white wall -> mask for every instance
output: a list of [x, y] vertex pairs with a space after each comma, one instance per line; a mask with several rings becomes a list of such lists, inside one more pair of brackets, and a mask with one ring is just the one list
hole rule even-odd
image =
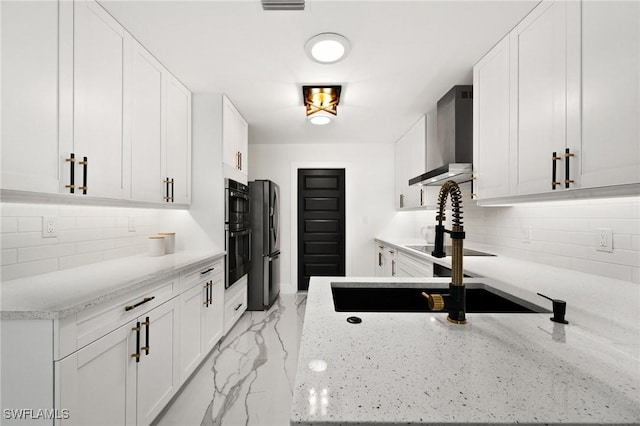
[[394, 189], [393, 174], [394, 153], [392, 144], [307, 144], [303, 142], [299, 144], [283, 144], [271, 145], [250, 144], [249, 149], [249, 179], [270, 179], [280, 185], [281, 193], [281, 292], [286, 293], [294, 293], [297, 289], [297, 216], [296, 212], [297, 194], [297, 168], [344, 168], [346, 172], [346, 274], [353, 276], [374, 276], [373, 238], [391, 219], [395, 213], [393, 206]]

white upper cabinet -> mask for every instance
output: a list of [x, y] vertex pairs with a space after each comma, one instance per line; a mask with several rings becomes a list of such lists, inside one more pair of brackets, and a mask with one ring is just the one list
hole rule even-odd
[[188, 204], [190, 200], [191, 174], [191, 93], [174, 77], [142, 46], [134, 41], [131, 57], [131, 166], [131, 199], [138, 201], [161, 202]]
[[[515, 57], [517, 73], [516, 87], [517, 93], [517, 103], [513, 112], [518, 118], [516, 150], [518, 165], [515, 176], [515, 184], [517, 195], [544, 192], [551, 189], [551, 176], [552, 152], [563, 156], [566, 144], [566, 135], [567, 49], [566, 45], [567, 33], [566, 17], [567, 3], [561, 1], [555, 2], [549, 1], [542, 3], [523, 20], [512, 34], [517, 53]], [[558, 160], [557, 180], [560, 179], [563, 161]]]
[[248, 180], [248, 124], [234, 105], [230, 101], [227, 96], [223, 96], [223, 159], [225, 176], [246, 184]]
[[134, 40], [131, 55], [131, 120], [130, 124], [131, 138], [131, 198], [140, 201], [158, 202], [163, 201], [165, 186], [163, 186], [162, 148], [162, 89], [164, 68], [145, 48]]
[[1, 175], [2, 189], [8, 189], [54, 193], [59, 192], [58, 117], [58, 6], [56, 2], [0, 1], [2, 66], [1, 73], [2, 99], [1, 104]]
[[640, 182], [640, 3], [636, 1], [594, 2], [586, 1], [582, 3], [581, 23], [582, 35], [581, 52], [582, 74], [582, 154], [580, 158], [580, 181], [582, 187], [593, 187]]
[[163, 151], [164, 177], [168, 178], [170, 191], [167, 197], [167, 201], [175, 203], [190, 204], [191, 184], [191, 92], [174, 77], [165, 72], [165, 126], [165, 136], [163, 144]]
[[633, 192], [640, 180], [640, 5], [636, 2], [587, 2], [543, 1], [504, 39], [474, 66], [474, 167], [478, 200], [535, 195], [537, 199], [565, 197], [574, 190], [581, 190], [582, 196], [592, 196], [605, 191], [621, 195]]
[[189, 203], [191, 184], [191, 93], [179, 82], [115, 20], [94, 0], [77, 0], [54, 2], [2, 2], [2, 122], [2, 189], [28, 191], [32, 193], [57, 193], [133, 201]]
[[426, 151], [427, 117], [423, 116], [396, 142], [394, 151], [395, 157], [395, 200], [394, 204], [397, 209], [403, 209], [421, 207], [426, 205], [425, 189], [418, 186], [409, 186], [408, 180], [426, 172]]
[[474, 104], [473, 108], [474, 114], [473, 122], [474, 126], [474, 160], [474, 190], [477, 197], [488, 198], [506, 196], [510, 195], [510, 166], [511, 162], [510, 131], [510, 98], [511, 94], [510, 79], [510, 37], [506, 36], [484, 57], [474, 66]]
[[[127, 32], [101, 7], [93, 1], [77, 0], [73, 4], [73, 60], [72, 67], [65, 67], [64, 72], [72, 71], [72, 76], [65, 76], [61, 71], [61, 79], [67, 81], [72, 80], [73, 103], [63, 106], [72, 108], [72, 122], [73, 130], [71, 138], [65, 137], [60, 140], [62, 155], [75, 153], [76, 161], [75, 192], [94, 196], [110, 198], [123, 198], [129, 170], [125, 167], [125, 154], [128, 158], [128, 142], [124, 136], [123, 118], [126, 114], [125, 105], [124, 78], [129, 57], [126, 53], [129, 48], [131, 39]], [[86, 156], [88, 164], [81, 164]], [[69, 41], [64, 39], [64, 46], [68, 46]]]

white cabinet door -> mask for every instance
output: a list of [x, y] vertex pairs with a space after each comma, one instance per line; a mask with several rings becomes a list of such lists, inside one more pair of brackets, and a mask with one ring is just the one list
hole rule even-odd
[[397, 209], [420, 207], [426, 205], [425, 192], [422, 187], [414, 186], [409, 186], [408, 181], [412, 178], [426, 172], [426, 116], [422, 116], [395, 144], [395, 180], [396, 196], [395, 204]]
[[205, 355], [202, 339], [203, 331], [202, 319], [204, 306], [207, 300], [209, 280], [198, 284], [181, 294], [180, 299], [180, 362], [180, 381], [184, 382], [196, 368]]
[[136, 362], [132, 355], [136, 353], [136, 321], [121, 327], [56, 363], [57, 391], [56, 405], [58, 409], [69, 409], [69, 418], [61, 420], [61, 425], [136, 425]]
[[408, 173], [407, 172], [407, 164], [409, 160], [409, 140], [403, 136], [394, 144], [394, 165], [395, 187], [395, 205], [396, 209], [401, 209], [409, 206], [410, 195], [408, 194], [409, 188], [407, 184]]
[[238, 127], [236, 124], [236, 116], [235, 109], [227, 97], [223, 96], [222, 128], [223, 134], [223, 162], [227, 165], [235, 169], [239, 169], [239, 159], [238, 155], [239, 149], [238, 145], [239, 143]]
[[[558, 156], [563, 155], [566, 143], [566, 82], [567, 78], [566, 17], [567, 2], [559, 1], [545, 1], [530, 13], [514, 30], [512, 43], [517, 47], [516, 65], [517, 69], [517, 103], [513, 112], [518, 117], [517, 148], [518, 164], [515, 183], [517, 195], [551, 191], [552, 152], [557, 152]], [[557, 161], [557, 180], [564, 176], [563, 161]]]
[[223, 131], [223, 162], [225, 166], [226, 177], [230, 177], [243, 183], [247, 183], [248, 169], [248, 124], [237, 109], [226, 96], [223, 96], [223, 115], [222, 119]]
[[248, 124], [241, 114], [236, 109], [236, 123], [235, 121], [236, 128], [235, 132], [237, 136], [237, 147], [239, 155], [239, 162], [238, 169], [242, 174], [247, 175], [248, 173], [248, 128]]
[[[124, 29], [103, 9], [95, 1], [76, 0], [74, 4], [73, 29], [73, 146], [69, 147], [67, 141], [60, 141], [65, 146], [69, 148], [62, 153], [74, 152], [77, 158], [88, 157], [88, 166], [77, 165], [76, 187], [87, 185], [87, 195], [112, 198], [123, 198], [128, 172], [125, 167], [125, 155], [128, 151], [127, 142], [123, 136], [123, 118], [127, 111], [124, 110], [124, 77], [130, 38]], [[85, 167], [87, 171], [86, 183], [83, 177]]]
[[190, 204], [191, 182], [191, 92], [170, 74], [165, 73], [165, 96], [166, 100], [165, 109], [165, 139], [164, 143], [165, 171], [163, 175], [171, 180], [171, 202], [185, 204]]
[[584, 1], [582, 5], [581, 21], [582, 37], [581, 49], [582, 61], [582, 143], [580, 161], [580, 187], [593, 187], [640, 182], [640, 4], [636, 1], [625, 2], [621, 1], [602, 2]]
[[203, 325], [202, 329], [203, 333], [203, 344], [205, 356], [216, 344], [222, 336], [224, 327], [224, 274], [216, 274], [210, 281], [210, 301], [208, 305], [203, 305]]
[[473, 112], [474, 136], [473, 159], [475, 182], [474, 190], [477, 199], [484, 199], [511, 195], [510, 186], [510, 166], [514, 160], [511, 158], [510, 135], [510, 38], [508, 34], [474, 66], [474, 103]]
[[137, 366], [138, 370], [137, 401], [137, 423], [141, 425], [148, 425], [160, 412], [173, 396], [179, 387], [179, 347], [178, 343], [179, 323], [176, 299], [172, 299], [139, 318], [141, 329], [140, 361]]
[[1, 166], [1, 188], [51, 193], [57, 193], [59, 189], [58, 121], [58, 3], [54, 1], [34, 2], [0, 2], [1, 18], [2, 62], [1, 79], [2, 92], [1, 109], [1, 147], [2, 151]]
[[162, 125], [161, 115], [162, 101], [162, 88], [164, 68], [146, 49], [134, 40], [132, 44], [131, 59], [131, 80], [127, 87], [131, 94], [131, 120], [130, 124], [131, 134], [131, 198], [138, 201], [163, 202], [162, 163], [161, 149]]
[[380, 277], [385, 276], [384, 267], [384, 260], [385, 246], [377, 242], [376, 241], [375, 252], [375, 276]]
[[224, 305], [224, 329], [223, 331], [225, 335], [229, 332], [247, 309], [247, 299], [248, 293], [247, 289], [248, 283], [248, 278], [246, 274], [228, 289], [224, 291], [224, 296], [225, 300]]

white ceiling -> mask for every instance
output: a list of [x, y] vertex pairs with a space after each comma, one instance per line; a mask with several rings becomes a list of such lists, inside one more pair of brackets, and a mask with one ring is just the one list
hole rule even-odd
[[[423, 114], [435, 108], [436, 101], [454, 84], [472, 84], [472, 65], [530, 11], [538, 1], [358, 1], [306, 0], [305, 11], [263, 11], [259, 0], [242, 0], [226, 1], [104, 0], [100, 3], [193, 92], [226, 93], [250, 124], [250, 143], [393, 143]], [[326, 126], [314, 126], [306, 121], [300, 86], [312, 83], [343, 84], [337, 120]], [[348, 37], [352, 46], [349, 56], [339, 63], [329, 65], [314, 63], [305, 55], [304, 44], [311, 36], [323, 32], [336, 32]]]

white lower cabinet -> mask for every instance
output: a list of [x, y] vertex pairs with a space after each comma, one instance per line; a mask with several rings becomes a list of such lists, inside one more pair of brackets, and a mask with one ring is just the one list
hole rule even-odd
[[149, 424], [160, 412], [179, 388], [178, 354], [177, 305], [176, 300], [172, 299], [94, 342], [60, 361], [56, 370], [58, 374], [59, 409], [69, 409], [69, 419], [62, 419], [61, 424], [72, 425], [102, 424], [106, 425]]
[[419, 258], [403, 251], [398, 253], [397, 262], [397, 275], [401, 277], [433, 277], [433, 263], [425, 258]]
[[[246, 280], [244, 287], [239, 286], [225, 307], [224, 268], [221, 257], [163, 280], [57, 320], [2, 320], [3, 362], [1, 366], [3, 388], [10, 386], [13, 393], [2, 397], [12, 407], [36, 407], [56, 411], [50, 421], [36, 424], [85, 425], [150, 425], [222, 337], [225, 324], [233, 325], [246, 309]], [[26, 345], [23, 337], [28, 335], [37, 340]], [[229, 309], [231, 313], [227, 319], [224, 315]]]
[[397, 263], [398, 255], [396, 249], [385, 245], [381, 242], [376, 240], [376, 246], [375, 255], [376, 259], [375, 276], [384, 277], [391, 277], [397, 275]]
[[228, 289], [225, 290], [224, 297], [225, 301], [224, 308], [224, 334], [227, 334], [247, 309], [247, 300], [248, 294], [247, 290], [248, 278], [246, 275]]
[[187, 289], [180, 296], [180, 380], [184, 381], [192, 374], [206, 355], [215, 345], [221, 337], [223, 332], [224, 277], [222, 262], [218, 262], [214, 265], [199, 268], [183, 277], [183, 283]]
[[135, 328], [139, 324], [140, 341], [140, 346], [136, 346], [136, 353], [139, 354], [137, 365], [137, 390], [136, 394], [137, 420], [137, 425], [148, 425], [156, 417], [177, 391], [180, 385], [179, 368], [179, 332], [179, 324], [176, 299], [173, 299], [139, 318]]
[[386, 247], [382, 244], [376, 240], [375, 251], [375, 276], [380, 277], [385, 276], [385, 270], [386, 260], [385, 253]]
[[131, 356], [136, 350], [136, 340], [132, 330], [137, 324], [133, 321], [119, 328], [82, 349], [56, 363], [55, 373], [57, 388], [56, 409], [68, 411], [69, 418], [61, 420], [61, 424], [68, 425], [136, 425], [136, 403], [135, 399], [137, 370], [135, 360]]

